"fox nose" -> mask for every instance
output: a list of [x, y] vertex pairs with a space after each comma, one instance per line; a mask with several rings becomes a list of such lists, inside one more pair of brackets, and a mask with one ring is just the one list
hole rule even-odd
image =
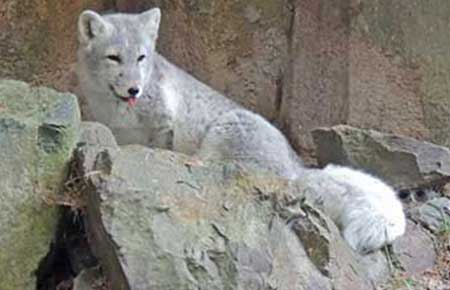
[[129, 95], [134, 97], [138, 95], [140, 91], [139, 87], [132, 87], [128, 89], [128, 91]]

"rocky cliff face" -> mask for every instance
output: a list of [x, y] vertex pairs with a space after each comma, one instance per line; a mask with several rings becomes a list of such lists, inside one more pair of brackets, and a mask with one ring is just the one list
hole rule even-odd
[[450, 5], [448, 1], [438, 0], [431, 3], [415, 0], [388, 1], [350, 0], [329, 1], [304, 0], [196, 1], [176, 0], [164, 1], [116, 0], [102, 1], [98, 0], [61, 2], [50, 0], [19, 1], [12, 0], [0, 2], [0, 52], [2, 56], [0, 77], [13, 77], [66, 90], [75, 90], [76, 81], [72, 74], [76, 47], [76, 18], [83, 8], [135, 12], [155, 6], [162, 7], [163, 13], [159, 51], [175, 63], [228, 96], [278, 123], [299, 151], [312, 154], [313, 143], [309, 131], [316, 126], [328, 126], [342, 123], [405, 135], [449, 146], [450, 91], [450, 56], [448, 32], [450, 21]]

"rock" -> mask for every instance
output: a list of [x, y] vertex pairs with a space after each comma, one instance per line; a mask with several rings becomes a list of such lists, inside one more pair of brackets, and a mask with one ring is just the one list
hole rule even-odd
[[117, 143], [111, 131], [104, 125], [100, 123], [96, 122], [82, 122], [81, 124], [79, 141], [79, 145], [99, 146], [108, 147], [118, 147]]
[[89, 268], [84, 270], [74, 279], [73, 286], [73, 290], [93, 290], [102, 289], [101, 287], [105, 285], [104, 277], [103, 276], [99, 268]]
[[403, 0], [391, 2], [363, 0], [353, 2], [352, 34], [354, 41], [350, 44], [351, 50], [350, 55], [351, 61], [350, 65], [351, 85], [349, 89], [349, 101], [352, 105], [349, 109], [349, 120], [348, 124], [381, 130], [409, 136], [420, 139], [425, 138], [439, 145], [450, 146], [450, 136], [448, 128], [450, 113], [450, 98], [448, 92], [450, 84], [444, 81], [450, 77], [450, 50], [445, 50], [437, 55], [434, 50], [450, 45], [450, 39], [442, 39], [440, 35], [446, 30], [444, 26], [450, 23], [448, 15], [450, 2], [439, 0], [430, 5], [420, 0]]
[[433, 232], [433, 233], [437, 234], [442, 232], [446, 232], [450, 233], [450, 199], [446, 198], [439, 198], [431, 200], [424, 204], [420, 206], [415, 208], [411, 211], [411, 215], [414, 220]]
[[[114, 8], [114, 0], [76, 0], [65, 3], [57, 0], [50, 0], [26, 2], [19, 0], [10, 0], [0, 2], [0, 53], [1, 57], [0, 62], [0, 78], [6, 78], [21, 79], [36, 85], [50, 86], [62, 91], [73, 90], [76, 86], [77, 81], [74, 72], [74, 64], [76, 57], [77, 40], [76, 25], [78, 16], [85, 7], [97, 10], [104, 10]], [[43, 41], [44, 37], [50, 41]]]
[[436, 263], [436, 253], [431, 236], [421, 227], [408, 220], [405, 234], [394, 242], [392, 247], [394, 255], [394, 259], [398, 261], [400, 265], [405, 271], [409, 275], [421, 273], [426, 270], [430, 270]]
[[388, 280], [391, 274], [391, 269], [387, 258], [383, 251], [377, 251], [372, 253], [366, 254], [368, 255], [358, 257], [358, 259], [361, 264], [366, 276], [368, 277], [368, 279], [378, 286]]
[[321, 166], [332, 163], [365, 169], [373, 174], [382, 178], [393, 186], [400, 189], [434, 185], [441, 185], [447, 183], [450, 178], [450, 150], [444, 147], [406, 137], [397, 136], [392, 134], [385, 134], [372, 130], [364, 130], [344, 125], [340, 125], [329, 128], [316, 128], [312, 133], [316, 147], [318, 161]]
[[[332, 280], [333, 289], [353, 290], [362, 289], [372, 289], [373, 284], [380, 281], [381, 273], [388, 268], [365, 257], [361, 257], [349, 250], [347, 245], [342, 239], [336, 226], [315, 209], [307, 205], [303, 205], [303, 209], [308, 213], [306, 218], [301, 218], [294, 221], [292, 228], [300, 241], [309, 258], [319, 271]], [[373, 267], [376, 265], [382, 267]]]
[[78, 130], [80, 118], [76, 97], [67, 93], [59, 93], [51, 89], [30, 87], [25, 83], [16, 81], [0, 80], [0, 209], [0, 230], [1, 234], [0, 243], [0, 289], [4, 290], [21, 289], [36, 289], [36, 277], [32, 273], [37, 270], [40, 261], [46, 255], [53, 237], [58, 217], [56, 206], [50, 206], [44, 201], [58, 193], [66, 176], [68, 164], [78, 136]]
[[310, 154], [313, 147], [310, 129], [320, 126], [331, 126], [345, 121], [348, 114], [349, 58], [350, 47], [348, 46], [349, 40], [349, 4], [347, 0], [329, 1], [321, 0], [291, 1], [291, 12], [284, 17], [289, 17], [290, 24], [288, 54], [286, 58], [286, 73], [283, 82], [279, 119], [283, 129], [297, 150]]
[[[449, 40], [440, 38], [450, 21], [447, 13], [450, 6], [448, 2], [441, 0], [429, 5], [420, 0], [380, 1], [363, 0], [349, 1], [304, 0], [293, 2], [293, 15], [289, 41], [289, 52], [286, 70], [288, 79], [284, 83], [280, 117], [288, 135], [298, 149], [312, 149], [311, 129], [319, 127], [346, 124], [363, 128], [370, 128], [420, 139], [426, 139], [444, 146], [450, 146], [450, 136], [448, 128], [450, 113], [449, 82], [443, 81], [449, 77], [450, 51], [445, 49], [449, 44]], [[433, 52], [441, 49], [446, 52], [439, 54]]]
[[372, 283], [366, 275], [373, 264], [363, 265], [342, 239], [336, 226], [325, 216], [306, 203], [292, 202], [292, 198], [299, 201], [302, 193], [285, 181], [273, 177], [242, 172], [235, 164], [212, 163], [205, 161], [203, 165], [192, 165], [189, 157], [169, 151], [157, 150], [131, 145], [118, 148], [89, 146], [78, 148], [76, 157], [80, 174], [97, 171], [102, 173], [88, 176], [87, 181], [90, 185], [86, 192], [88, 198], [87, 219], [88, 231], [93, 249], [114, 289], [315, 289], [373, 289]]

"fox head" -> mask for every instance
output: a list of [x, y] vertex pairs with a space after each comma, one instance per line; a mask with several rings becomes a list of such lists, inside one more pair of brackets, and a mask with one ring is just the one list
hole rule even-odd
[[80, 82], [90, 81], [89, 87], [95, 86], [98, 91], [107, 92], [112, 97], [127, 102], [133, 106], [144, 90], [152, 71], [155, 48], [161, 16], [160, 8], [154, 8], [140, 14], [114, 14], [102, 16], [93, 11], [87, 10], [80, 14], [78, 24], [79, 47], [78, 54], [78, 61], [82, 68], [79, 72]]

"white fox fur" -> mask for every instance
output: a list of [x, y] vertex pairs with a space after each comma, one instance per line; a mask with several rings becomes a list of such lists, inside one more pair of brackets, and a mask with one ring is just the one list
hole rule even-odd
[[347, 167], [328, 165], [324, 169], [318, 170], [313, 169], [305, 171], [299, 180], [306, 189], [306, 197], [321, 207], [324, 212], [332, 218], [341, 229], [344, 237], [351, 247], [361, 253], [369, 252], [393, 241], [405, 232], [406, 222], [401, 203], [394, 190], [379, 179], [368, 174]]

